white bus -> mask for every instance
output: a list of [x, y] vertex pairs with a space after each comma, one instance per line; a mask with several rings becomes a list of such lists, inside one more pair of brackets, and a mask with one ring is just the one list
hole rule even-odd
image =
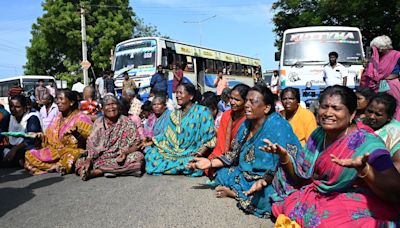
[[0, 104], [4, 105], [4, 106], [8, 111], [9, 109], [9, 99], [8, 101], [9, 96], [8, 91], [9, 93], [9, 89], [15, 85], [19, 85], [20, 86], [24, 89], [24, 93], [26, 94], [30, 91], [33, 95], [39, 79], [43, 79], [46, 86], [51, 80], [56, 86], [55, 78], [51, 76], [28, 75], [27, 75], [23, 76], [0, 77]]
[[323, 78], [323, 68], [329, 61], [328, 53], [334, 51], [338, 53], [338, 62], [343, 64], [348, 69], [347, 86], [353, 88], [358, 86], [363, 68], [362, 61], [364, 57], [364, 53], [361, 34], [359, 29], [352, 27], [330, 26], [318, 26], [314, 27], [306, 27], [289, 29], [284, 32], [282, 46], [280, 56], [276, 55], [276, 60], [279, 60], [279, 65], [281, 84], [281, 88], [290, 87], [300, 88], [301, 100], [308, 104], [317, 98], [322, 90], [326, 87]]
[[254, 86], [253, 74], [255, 69], [260, 66], [260, 60], [253, 58], [201, 47], [159, 37], [144, 37], [127, 40], [116, 45], [113, 61], [112, 68], [117, 89], [122, 87], [123, 78], [121, 73], [128, 72], [129, 76], [135, 80], [136, 84], [139, 88], [139, 93], [142, 98], [146, 99], [150, 91], [150, 82], [152, 75], [156, 73], [156, 65], [162, 65], [165, 72], [168, 76], [168, 89], [170, 98], [172, 91], [172, 83], [173, 75], [171, 70], [173, 65], [179, 64], [184, 73], [184, 81], [192, 83], [203, 92], [208, 91], [215, 91], [214, 81], [219, 70], [223, 71], [230, 87], [240, 83], [246, 84], [250, 86]]

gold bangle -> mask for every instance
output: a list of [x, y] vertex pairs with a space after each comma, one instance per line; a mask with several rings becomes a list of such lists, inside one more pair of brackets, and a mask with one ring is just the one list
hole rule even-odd
[[363, 178], [365, 178], [368, 174], [370, 169], [370, 165], [369, 167], [368, 163], [366, 163], [367, 170], [364, 175], [360, 175], [360, 174], [359, 172], [358, 177]]
[[285, 165], [289, 163], [290, 162], [290, 158], [288, 158], [286, 162], [280, 162], [281, 165]]

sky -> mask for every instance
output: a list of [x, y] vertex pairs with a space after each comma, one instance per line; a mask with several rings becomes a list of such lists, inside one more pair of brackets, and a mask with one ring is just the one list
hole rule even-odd
[[[263, 70], [269, 70], [277, 68], [278, 63], [273, 60], [276, 49], [273, 44], [276, 36], [273, 32], [273, 27], [271, 6], [274, 0], [250, 0], [246, 1], [240, 0], [130, 0], [130, 4], [137, 16], [143, 18], [144, 22], [156, 26], [161, 35], [166, 35], [175, 40], [205, 47], [261, 59]], [[0, 77], [19, 75], [23, 75], [23, 66], [26, 62], [26, 47], [30, 45], [32, 23], [36, 22], [37, 18], [42, 16], [43, 12], [40, 0], [14, 0], [1, 2], [3, 10], [0, 16]]]

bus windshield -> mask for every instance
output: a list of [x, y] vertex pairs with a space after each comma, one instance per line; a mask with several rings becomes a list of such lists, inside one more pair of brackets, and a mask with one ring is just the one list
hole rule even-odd
[[362, 56], [363, 56], [361, 42], [359, 32], [355, 31], [326, 31], [322, 32], [309, 32], [287, 33], [285, 37], [283, 51], [283, 64], [287, 66], [291, 66], [299, 64], [314, 64], [329, 63], [328, 53], [333, 51], [337, 52], [339, 56], [337, 61], [342, 63], [351, 64], [361, 64]]
[[156, 51], [156, 40], [152, 39], [150, 40], [144, 40], [136, 41], [120, 45], [116, 49], [116, 55], [114, 71], [116, 72], [119, 71], [127, 71], [136, 68], [140, 68], [144, 66], [149, 67], [155, 67]]

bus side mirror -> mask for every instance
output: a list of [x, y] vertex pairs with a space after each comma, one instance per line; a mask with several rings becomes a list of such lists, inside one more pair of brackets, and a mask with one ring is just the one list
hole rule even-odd
[[167, 68], [168, 66], [168, 60], [167, 56], [162, 56], [162, 64], [163, 68]]
[[280, 61], [280, 54], [282, 53], [278, 52], [275, 52], [275, 61]]

